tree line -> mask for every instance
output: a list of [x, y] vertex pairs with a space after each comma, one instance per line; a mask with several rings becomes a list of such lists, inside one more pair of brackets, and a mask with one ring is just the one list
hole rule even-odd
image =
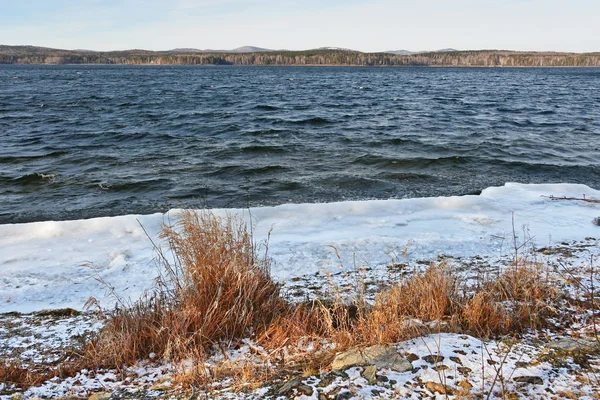
[[364, 53], [355, 51], [323, 49], [302, 51], [282, 51], [247, 53], [209, 53], [199, 52], [195, 53], [157, 52], [138, 50], [107, 52], [99, 52], [49, 49], [29, 46], [0, 46], [0, 63], [5, 64], [111, 64], [134, 65], [290, 65], [385, 66], [410, 66], [507, 67], [600, 67], [600, 53], [570, 53], [502, 51], [494, 50], [435, 52], [407, 55], [397, 55], [389, 53]]

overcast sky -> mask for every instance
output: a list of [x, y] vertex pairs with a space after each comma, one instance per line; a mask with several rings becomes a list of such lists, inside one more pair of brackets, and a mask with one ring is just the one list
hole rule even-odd
[[0, 44], [26, 44], [60, 48], [102, 50], [139, 48], [154, 50], [164, 50], [180, 47], [227, 49], [248, 45], [279, 49], [307, 49], [326, 46], [350, 48], [363, 51], [408, 50], [432, 50], [450, 47], [460, 49], [499, 49], [572, 51], [577, 52], [600, 51], [600, 0], [297, 0], [293, 1], [281, 0], [0, 0]]

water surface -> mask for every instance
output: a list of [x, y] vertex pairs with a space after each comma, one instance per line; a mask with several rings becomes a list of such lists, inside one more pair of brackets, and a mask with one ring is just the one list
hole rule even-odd
[[380, 199], [469, 194], [510, 181], [529, 183], [579, 182], [600, 189], [600, 69], [392, 68], [336, 67], [52, 66], [4, 65], [0, 67], [0, 223], [70, 219], [162, 211], [174, 207], [242, 207], [296, 202], [324, 202], [354, 199]]

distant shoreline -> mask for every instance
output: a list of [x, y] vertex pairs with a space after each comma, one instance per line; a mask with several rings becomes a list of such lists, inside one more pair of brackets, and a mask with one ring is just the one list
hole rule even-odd
[[529, 68], [540, 69], [591, 69], [600, 68], [600, 65], [596, 66], [579, 65], [573, 66], [537, 66], [515, 65], [511, 66], [493, 65], [486, 66], [474, 65], [366, 65], [344, 64], [289, 64], [267, 65], [248, 65], [234, 64], [230, 65], [212, 64], [132, 64], [68, 63], [55, 64], [43, 63], [0, 63], [0, 67], [5, 66], [45, 66], [49, 67], [64, 66], [70, 66], [75, 67], [80, 66], [119, 67], [155, 67], [159, 68], [166, 67], [194, 67], [203, 68], [222, 67], [231, 68], [242, 67], [259, 68], [263, 67], [288, 68], [292, 67], [305, 68], [345, 68], [349, 67], [356, 68], [397, 68], [401, 69], [406, 68], [445, 68], [474, 69], [478, 68], [485, 69], [525, 69]]
[[446, 51], [401, 55], [390, 53], [368, 53], [339, 49], [321, 49], [301, 51], [277, 51], [238, 53], [216, 52], [185, 52], [169, 51], [165, 52], [140, 50], [97, 52], [53, 49], [28, 46], [0, 46], [0, 64], [63, 65], [204, 65], [281, 66], [305, 66], [309, 67], [326, 66], [369, 67], [422, 67], [426, 66], [437, 67], [600, 67], [600, 52], [592, 53], [517, 52], [500, 50]]

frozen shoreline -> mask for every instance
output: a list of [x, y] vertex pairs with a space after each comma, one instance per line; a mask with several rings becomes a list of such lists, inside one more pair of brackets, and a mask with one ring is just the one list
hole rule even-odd
[[[479, 196], [462, 196], [392, 200], [354, 201], [319, 204], [289, 204], [272, 207], [253, 208], [249, 211], [255, 224], [254, 235], [258, 241], [266, 239], [271, 230], [269, 254], [273, 261], [272, 275], [278, 282], [324, 270], [335, 272], [360, 266], [368, 266], [374, 269], [383, 268], [399, 256], [409, 260], [432, 259], [441, 254], [457, 257], [478, 255], [499, 257], [510, 253], [513, 233], [512, 220], [514, 214], [515, 230], [518, 237], [528, 236], [538, 247], [599, 236], [600, 228], [590, 222], [600, 215], [600, 204], [571, 201], [555, 201], [543, 196], [600, 198], [600, 191], [578, 184], [526, 184], [508, 183], [504, 186], [487, 188]], [[166, 219], [176, 217], [177, 209], [165, 214], [131, 215], [70, 221], [0, 225], [0, 313], [9, 311], [30, 312], [44, 309], [70, 307], [80, 310], [90, 296], [98, 298], [104, 306], [111, 306], [111, 299], [105, 296], [105, 288], [94, 279], [94, 270], [122, 295], [134, 299], [151, 286], [157, 270], [152, 260], [152, 246], [143, 229], [157, 242], [161, 223]], [[232, 209], [211, 210], [217, 215], [242, 214], [248, 219], [248, 210]], [[341, 257], [343, 268], [330, 246], [335, 246]]]

